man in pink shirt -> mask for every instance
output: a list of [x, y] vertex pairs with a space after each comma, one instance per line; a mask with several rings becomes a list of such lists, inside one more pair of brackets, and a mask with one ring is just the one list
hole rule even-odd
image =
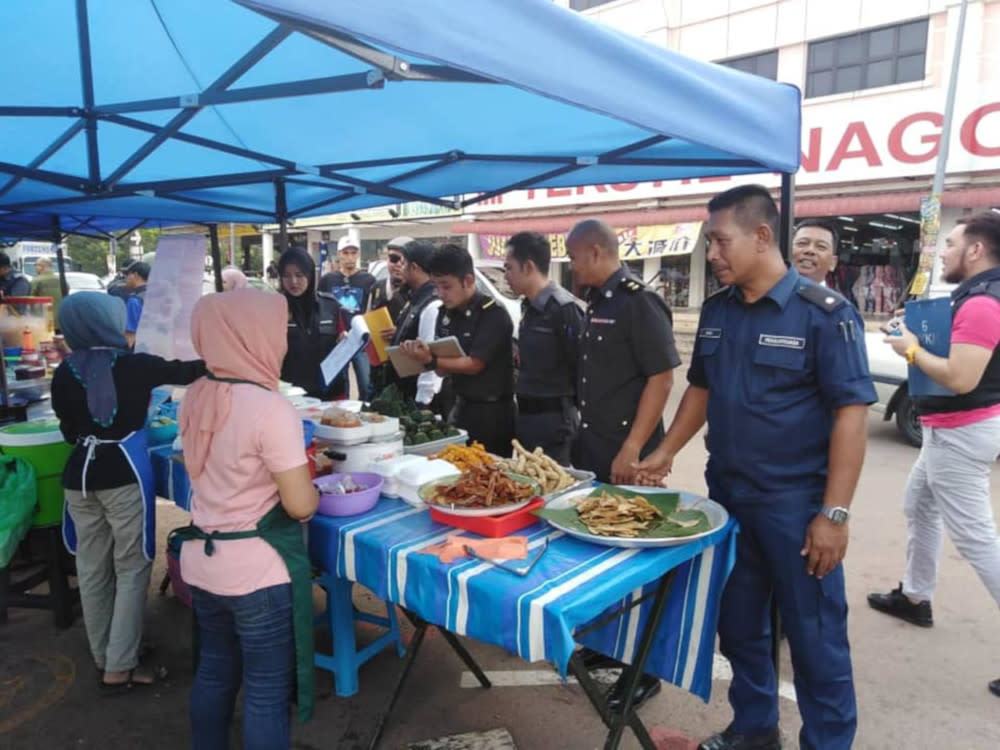
[[[944, 526], [959, 552], [972, 564], [996, 602], [1000, 605], [1000, 545], [991, 507], [989, 481], [991, 468], [1000, 453], [1000, 213], [988, 212], [961, 220], [947, 238], [942, 261], [942, 277], [946, 282], [959, 284], [952, 294], [951, 346], [947, 357], [936, 356], [921, 348], [916, 336], [901, 326], [901, 335], [885, 338], [897, 353], [956, 396], [917, 398], [923, 429], [922, 451], [910, 474], [905, 493], [904, 512], [908, 526], [907, 565], [902, 583], [887, 594], [874, 593], [867, 596], [870, 607], [924, 628], [933, 626], [931, 600], [937, 578]], [[1000, 678], [989, 683], [990, 691], [1000, 697]]]

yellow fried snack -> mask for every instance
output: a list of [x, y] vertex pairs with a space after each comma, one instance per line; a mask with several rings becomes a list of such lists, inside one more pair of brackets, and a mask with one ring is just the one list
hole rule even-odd
[[430, 458], [444, 460], [454, 465], [463, 472], [468, 471], [474, 467], [487, 466], [493, 466], [496, 462], [495, 458], [487, 452], [481, 443], [475, 441], [466, 446], [451, 443], [440, 451], [430, 456]]
[[580, 521], [587, 527], [591, 534], [621, 537], [636, 537], [648, 529], [662, 517], [662, 513], [644, 498], [638, 497], [621, 497], [605, 492], [598, 496], [587, 498], [576, 506]]
[[564, 489], [574, 484], [576, 480], [570, 475], [550, 457], [544, 454], [541, 448], [537, 448], [532, 452], [528, 450], [515, 438], [511, 443], [514, 450], [513, 458], [501, 460], [500, 465], [505, 470], [531, 478], [537, 481], [541, 487], [541, 494], [547, 494]]

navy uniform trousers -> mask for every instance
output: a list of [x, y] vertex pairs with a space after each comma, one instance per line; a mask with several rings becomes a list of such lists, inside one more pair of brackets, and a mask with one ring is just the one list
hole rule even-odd
[[763, 734], [778, 725], [778, 703], [776, 677], [772, 659], [770, 604], [775, 595], [792, 654], [797, 700], [804, 722], [799, 744], [802, 750], [845, 750], [851, 747], [858, 721], [847, 633], [847, 608], [842, 564], [820, 580], [807, 574], [806, 559], [801, 554], [807, 528], [819, 510], [819, 503], [740, 504], [723, 503], [740, 524], [736, 562], [725, 589], [721, 605], [719, 631], [721, 652], [732, 664], [734, 676], [728, 696], [735, 712], [733, 729], [740, 734]]

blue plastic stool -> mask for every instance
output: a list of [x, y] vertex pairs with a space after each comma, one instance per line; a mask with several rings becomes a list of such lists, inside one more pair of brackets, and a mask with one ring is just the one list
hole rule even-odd
[[[353, 582], [325, 573], [315, 581], [327, 593], [327, 604], [325, 612], [316, 618], [318, 625], [327, 624], [331, 635], [333, 654], [314, 653], [315, 667], [330, 671], [335, 677], [335, 692], [340, 697], [350, 697], [358, 692], [358, 672], [361, 665], [386, 648], [395, 645], [398, 656], [402, 657], [405, 652], [394, 607], [391, 603], [386, 602], [386, 617], [380, 617], [367, 614], [355, 610], [352, 599]], [[357, 649], [354, 626], [356, 620], [371, 623], [388, 630], [362, 649]]]

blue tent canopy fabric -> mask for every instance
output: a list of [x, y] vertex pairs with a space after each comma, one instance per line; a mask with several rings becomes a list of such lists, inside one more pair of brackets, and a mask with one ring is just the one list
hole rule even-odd
[[795, 173], [799, 165], [800, 95], [796, 88], [683, 56], [593, 22], [546, 0], [239, 0], [36, 0], [0, 3], [0, 34], [5, 52], [0, 61], [0, 235], [66, 224], [99, 234], [150, 220], [160, 222], [271, 222], [414, 200], [457, 206], [506, 190], [761, 172]]

